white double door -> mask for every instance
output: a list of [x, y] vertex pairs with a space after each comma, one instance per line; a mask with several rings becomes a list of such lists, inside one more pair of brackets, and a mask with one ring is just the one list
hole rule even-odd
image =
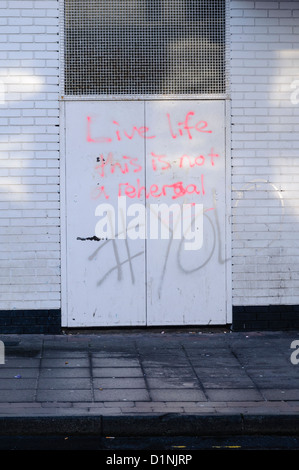
[[64, 193], [65, 209], [64, 230], [65, 248], [63, 261], [65, 274], [64, 285], [63, 326], [76, 327], [101, 326], [176, 325], [226, 324], [226, 247], [225, 114], [225, 102], [221, 100], [191, 101], [135, 101], [69, 101], [64, 104], [65, 138], [65, 188]]

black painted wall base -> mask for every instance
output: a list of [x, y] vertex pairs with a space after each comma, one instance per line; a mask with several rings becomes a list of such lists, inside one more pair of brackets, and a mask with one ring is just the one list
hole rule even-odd
[[[280, 306], [276, 305], [268, 306], [233, 306], [233, 319], [231, 327], [232, 331], [253, 331], [290, 330], [299, 329], [299, 305], [284, 305]], [[4, 310], [0, 311], [0, 334], [62, 334], [61, 319], [61, 309], [51, 309], [49, 310]]]
[[299, 329], [299, 305], [271, 305], [267, 306], [237, 306], [233, 307], [233, 315], [232, 330], [235, 331], [249, 330], [254, 331], [269, 330], [286, 330]]
[[61, 309], [51, 309], [49, 310], [4, 310], [0, 311], [0, 334], [61, 334]]

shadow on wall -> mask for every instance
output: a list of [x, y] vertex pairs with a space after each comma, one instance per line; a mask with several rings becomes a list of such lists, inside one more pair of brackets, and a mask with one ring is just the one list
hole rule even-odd
[[[55, 178], [59, 178], [59, 156], [57, 147], [55, 162], [51, 146], [58, 145], [59, 137], [59, 128], [52, 123], [54, 119], [58, 119], [58, 115], [54, 118], [49, 108], [55, 86], [46, 83], [46, 77], [36, 73], [38, 65], [34, 60], [26, 60], [21, 69], [19, 61], [9, 60], [1, 72], [0, 89], [0, 105], [1, 119], [3, 123], [0, 139], [0, 150], [2, 154], [1, 177], [2, 208], [1, 251], [2, 259], [1, 304], [2, 312], [20, 309], [39, 309], [47, 302], [47, 308], [56, 302], [60, 291], [60, 261], [55, 255], [59, 250], [59, 192]], [[44, 105], [48, 102], [48, 108]]]
[[244, 323], [258, 327], [257, 319], [261, 319], [260, 326], [269, 327], [271, 318], [282, 325], [298, 327], [298, 312], [293, 311], [299, 303], [299, 276], [297, 267], [299, 262], [299, 224], [298, 185], [299, 181], [298, 162], [299, 141], [298, 137], [299, 97], [299, 49], [294, 49], [266, 50], [267, 57], [262, 68], [256, 67], [254, 73], [247, 76], [248, 89], [245, 113], [249, 121], [254, 115], [254, 124], [243, 125], [245, 132], [252, 133], [253, 138], [246, 142], [247, 156], [243, 159], [242, 168], [237, 168], [238, 182], [234, 181], [233, 188], [233, 265], [234, 305], [239, 312], [244, 305]]

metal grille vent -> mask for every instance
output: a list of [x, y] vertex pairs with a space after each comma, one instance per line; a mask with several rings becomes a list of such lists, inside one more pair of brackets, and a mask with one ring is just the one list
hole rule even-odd
[[225, 93], [225, 0], [65, 0], [65, 52], [65, 94], [70, 95], [173, 95], [220, 94]]

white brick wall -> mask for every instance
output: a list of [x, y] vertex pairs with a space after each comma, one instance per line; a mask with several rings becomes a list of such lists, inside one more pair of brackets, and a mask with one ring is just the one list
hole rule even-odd
[[59, 192], [59, 119], [58, 106], [59, 28], [58, 24], [59, 10], [58, 0], [32, 0], [28, 1], [12, 0], [2, 1], [0, 7], [0, 57], [2, 65], [0, 71], [0, 248], [1, 277], [0, 288], [0, 309], [48, 309], [60, 307], [60, 245]]
[[[299, 80], [299, 59], [299, 1], [259, 1], [231, 0], [231, 74], [232, 118], [232, 179], [233, 235], [232, 251], [233, 259], [233, 305], [299, 304], [299, 118]], [[298, 95], [293, 87], [297, 86]]]
[[[232, 152], [233, 268], [233, 305], [299, 304], [299, 64], [299, 1], [263, 1], [230, 0], [231, 27]], [[59, 61], [59, 9], [58, 0], [2, 0], [0, 7], [0, 127], [0, 249], [1, 274], [0, 291], [0, 309], [48, 309], [60, 307], [60, 237], [59, 190], [59, 111], [58, 107]]]

